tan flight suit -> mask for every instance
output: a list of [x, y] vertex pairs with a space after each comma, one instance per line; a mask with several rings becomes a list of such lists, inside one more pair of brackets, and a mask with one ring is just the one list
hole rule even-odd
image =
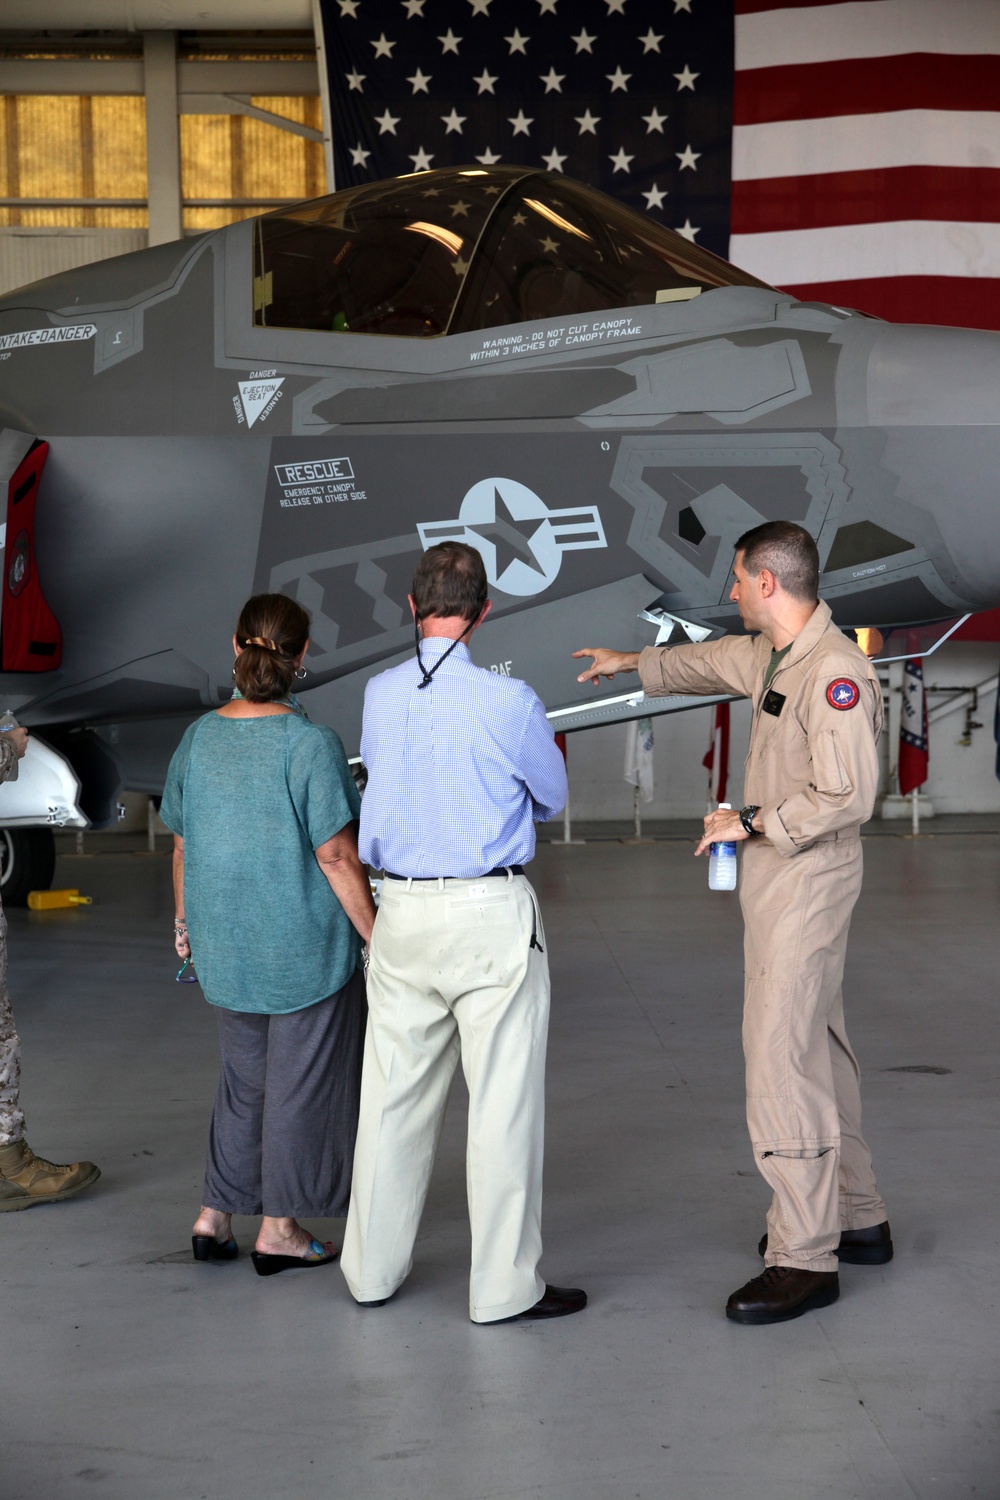
[[828, 604], [821, 602], [762, 691], [772, 647], [765, 636], [730, 636], [704, 644], [642, 650], [638, 667], [646, 695], [730, 693], [752, 699], [753, 716], [745, 784], [746, 802], [760, 806], [765, 835], [742, 842], [741, 904], [745, 922], [745, 995], [743, 1037], [746, 1066], [748, 1127], [759, 1169], [772, 1188], [766, 1263], [823, 1272], [839, 1269], [834, 1252], [841, 1230], [871, 1227], [887, 1218], [861, 1128], [859, 1070], [843, 1025], [842, 980], [850, 917], [863, 880], [860, 826], [872, 815], [877, 783], [877, 743], [883, 720], [882, 694], [875, 672], [859, 648], [834, 626]]

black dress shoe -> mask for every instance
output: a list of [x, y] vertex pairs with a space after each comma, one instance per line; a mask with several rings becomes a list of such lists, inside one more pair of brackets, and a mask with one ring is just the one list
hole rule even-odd
[[[842, 1231], [838, 1245], [834, 1252], [840, 1261], [851, 1264], [870, 1265], [886, 1264], [894, 1258], [890, 1227], [886, 1220], [882, 1223], [868, 1228]], [[768, 1239], [766, 1233], [759, 1242], [758, 1252], [762, 1257], [766, 1254]]]
[[839, 1278], [837, 1272], [819, 1273], [791, 1267], [772, 1266], [732, 1294], [726, 1306], [726, 1317], [741, 1323], [759, 1325], [776, 1323], [796, 1318], [809, 1311], [830, 1305], [839, 1298]]
[[220, 1242], [212, 1236], [200, 1235], [192, 1235], [192, 1246], [193, 1258], [200, 1262], [223, 1262], [235, 1259], [239, 1254], [239, 1247], [231, 1233], [226, 1242]]
[[587, 1304], [587, 1294], [582, 1289], [572, 1288], [563, 1288], [546, 1285], [545, 1293], [535, 1304], [520, 1313], [507, 1318], [494, 1320], [481, 1326], [493, 1326], [497, 1324], [518, 1321], [550, 1319], [570, 1315], [583, 1310]]

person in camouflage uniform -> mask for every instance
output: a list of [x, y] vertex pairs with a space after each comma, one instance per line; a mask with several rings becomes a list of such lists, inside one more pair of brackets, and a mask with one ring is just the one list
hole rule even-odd
[[[7, 984], [7, 923], [0, 905], [0, 1212], [15, 1211], [42, 1203], [59, 1201], [92, 1185], [100, 1176], [100, 1170], [90, 1161], [64, 1165], [54, 1164], [35, 1155], [24, 1139], [24, 1116], [19, 1105], [20, 1077], [20, 1042], [16, 1031]], [[18, 727], [0, 735], [0, 782], [9, 778], [27, 743], [27, 730]]]

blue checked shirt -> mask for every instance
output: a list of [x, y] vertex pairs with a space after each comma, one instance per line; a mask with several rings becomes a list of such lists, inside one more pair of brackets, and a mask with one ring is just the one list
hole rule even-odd
[[[372, 678], [366, 690], [361, 750], [369, 779], [362, 803], [359, 840], [360, 856], [373, 867], [412, 877], [477, 877], [498, 866], [529, 863], [535, 852], [534, 821], [545, 821], [561, 811], [567, 795], [565, 766], [540, 700], [526, 683], [475, 666], [464, 643], [458, 645], [424, 690], [416, 659]], [[420, 643], [428, 671], [452, 643], [447, 638], [433, 637]]]

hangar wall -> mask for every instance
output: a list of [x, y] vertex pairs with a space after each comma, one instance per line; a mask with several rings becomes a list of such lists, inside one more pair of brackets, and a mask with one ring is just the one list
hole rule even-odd
[[[944, 645], [923, 663], [929, 708], [929, 776], [925, 791], [938, 814], [1000, 812], [1000, 783], [995, 772], [997, 748], [993, 736], [1000, 645], [966, 642]], [[697, 817], [704, 812], [707, 796], [707, 774], [701, 763], [709, 743], [711, 712], [706, 708], [654, 719], [654, 800], [641, 806], [643, 820]], [[632, 819], [633, 789], [623, 779], [626, 730], [618, 725], [568, 736], [568, 763], [573, 821]], [[743, 767], [749, 731], [749, 706], [744, 702], [732, 706], [729, 800], [739, 806], [743, 793]], [[887, 728], [881, 742], [880, 799], [889, 791], [896, 749]], [[967, 712], [972, 708], [971, 694], [951, 692], [953, 688], [978, 689], [978, 706], [969, 716], [978, 727], [970, 729], [966, 743]]]

